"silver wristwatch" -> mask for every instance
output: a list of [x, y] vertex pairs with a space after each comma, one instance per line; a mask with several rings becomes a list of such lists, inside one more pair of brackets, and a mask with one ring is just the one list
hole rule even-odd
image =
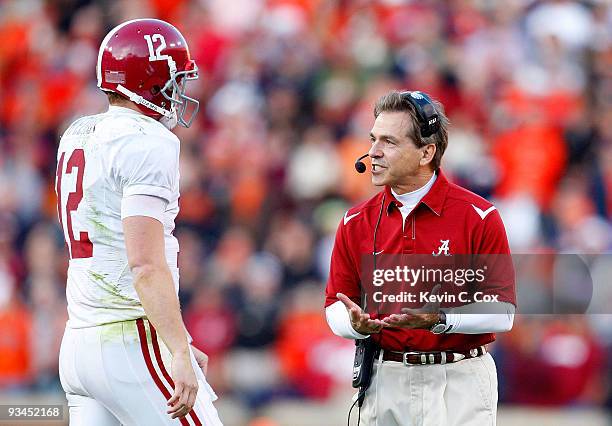
[[447, 328], [446, 320], [446, 316], [444, 312], [440, 311], [439, 314], [439, 319], [430, 329], [430, 331], [434, 334], [441, 334], [445, 332]]

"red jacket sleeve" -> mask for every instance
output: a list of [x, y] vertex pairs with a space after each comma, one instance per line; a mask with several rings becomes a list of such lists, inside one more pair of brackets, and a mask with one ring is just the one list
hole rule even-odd
[[325, 308], [338, 300], [336, 294], [340, 292], [346, 295], [360, 305], [361, 291], [360, 287], [359, 268], [351, 254], [349, 243], [346, 237], [345, 226], [341, 220], [336, 232], [336, 236], [331, 259], [330, 272], [327, 284], [326, 291]]
[[485, 280], [479, 289], [487, 294], [498, 295], [498, 301], [511, 303], [516, 306], [515, 281], [515, 274], [507, 237], [505, 229], [499, 212], [495, 210], [484, 219], [477, 227], [474, 232], [473, 241], [474, 254], [478, 255], [477, 262], [481, 265], [486, 265]]

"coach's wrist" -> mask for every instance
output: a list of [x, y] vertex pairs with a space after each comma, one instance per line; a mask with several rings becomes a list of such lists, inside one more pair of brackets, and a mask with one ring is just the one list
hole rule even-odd
[[431, 314], [429, 327], [432, 327], [439, 323], [443, 321], [445, 321], [445, 316], [442, 316], [442, 313], [438, 312], [438, 313]]
[[444, 312], [440, 311], [440, 312], [436, 314], [437, 318], [436, 320], [429, 328], [430, 331], [435, 334], [440, 334], [444, 333], [447, 329], [446, 315]]
[[354, 331], [356, 333], [363, 336], [367, 336], [381, 332], [379, 331], [381, 330], [377, 330], [365, 329], [359, 328], [352, 325], [352, 328]]
[[375, 328], [371, 328], [366, 326], [364, 327], [359, 326], [359, 324], [354, 324], [356, 323], [351, 322], [351, 326], [355, 332], [365, 336], [368, 336], [372, 334], [376, 334], [380, 332], [382, 328], [379, 327]]
[[358, 340], [369, 338], [370, 334], [360, 332], [351, 326], [347, 334], [343, 335], [342, 337]]

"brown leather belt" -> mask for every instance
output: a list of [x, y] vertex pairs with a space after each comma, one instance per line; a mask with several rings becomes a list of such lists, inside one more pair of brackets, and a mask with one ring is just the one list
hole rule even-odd
[[467, 351], [453, 351], [431, 352], [400, 352], [383, 350], [382, 361], [390, 361], [401, 362], [405, 365], [416, 365], [439, 364], [444, 364], [457, 362], [465, 359], [478, 357], [484, 355], [487, 351], [485, 346], [481, 346]]

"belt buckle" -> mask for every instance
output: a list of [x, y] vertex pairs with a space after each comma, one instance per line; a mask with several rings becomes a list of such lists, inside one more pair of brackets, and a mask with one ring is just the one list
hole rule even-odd
[[[404, 366], [415, 365], [419, 365], [419, 364], [416, 364], [408, 362], [408, 356], [413, 355], [418, 355], [420, 356], [420, 365], [421, 365], [425, 365], [428, 364], [428, 358], [426, 353], [418, 352], [410, 351], [412, 352], [404, 352], [403, 355], [403, 364]], [[433, 362], [433, 357], [432, 360]]]

